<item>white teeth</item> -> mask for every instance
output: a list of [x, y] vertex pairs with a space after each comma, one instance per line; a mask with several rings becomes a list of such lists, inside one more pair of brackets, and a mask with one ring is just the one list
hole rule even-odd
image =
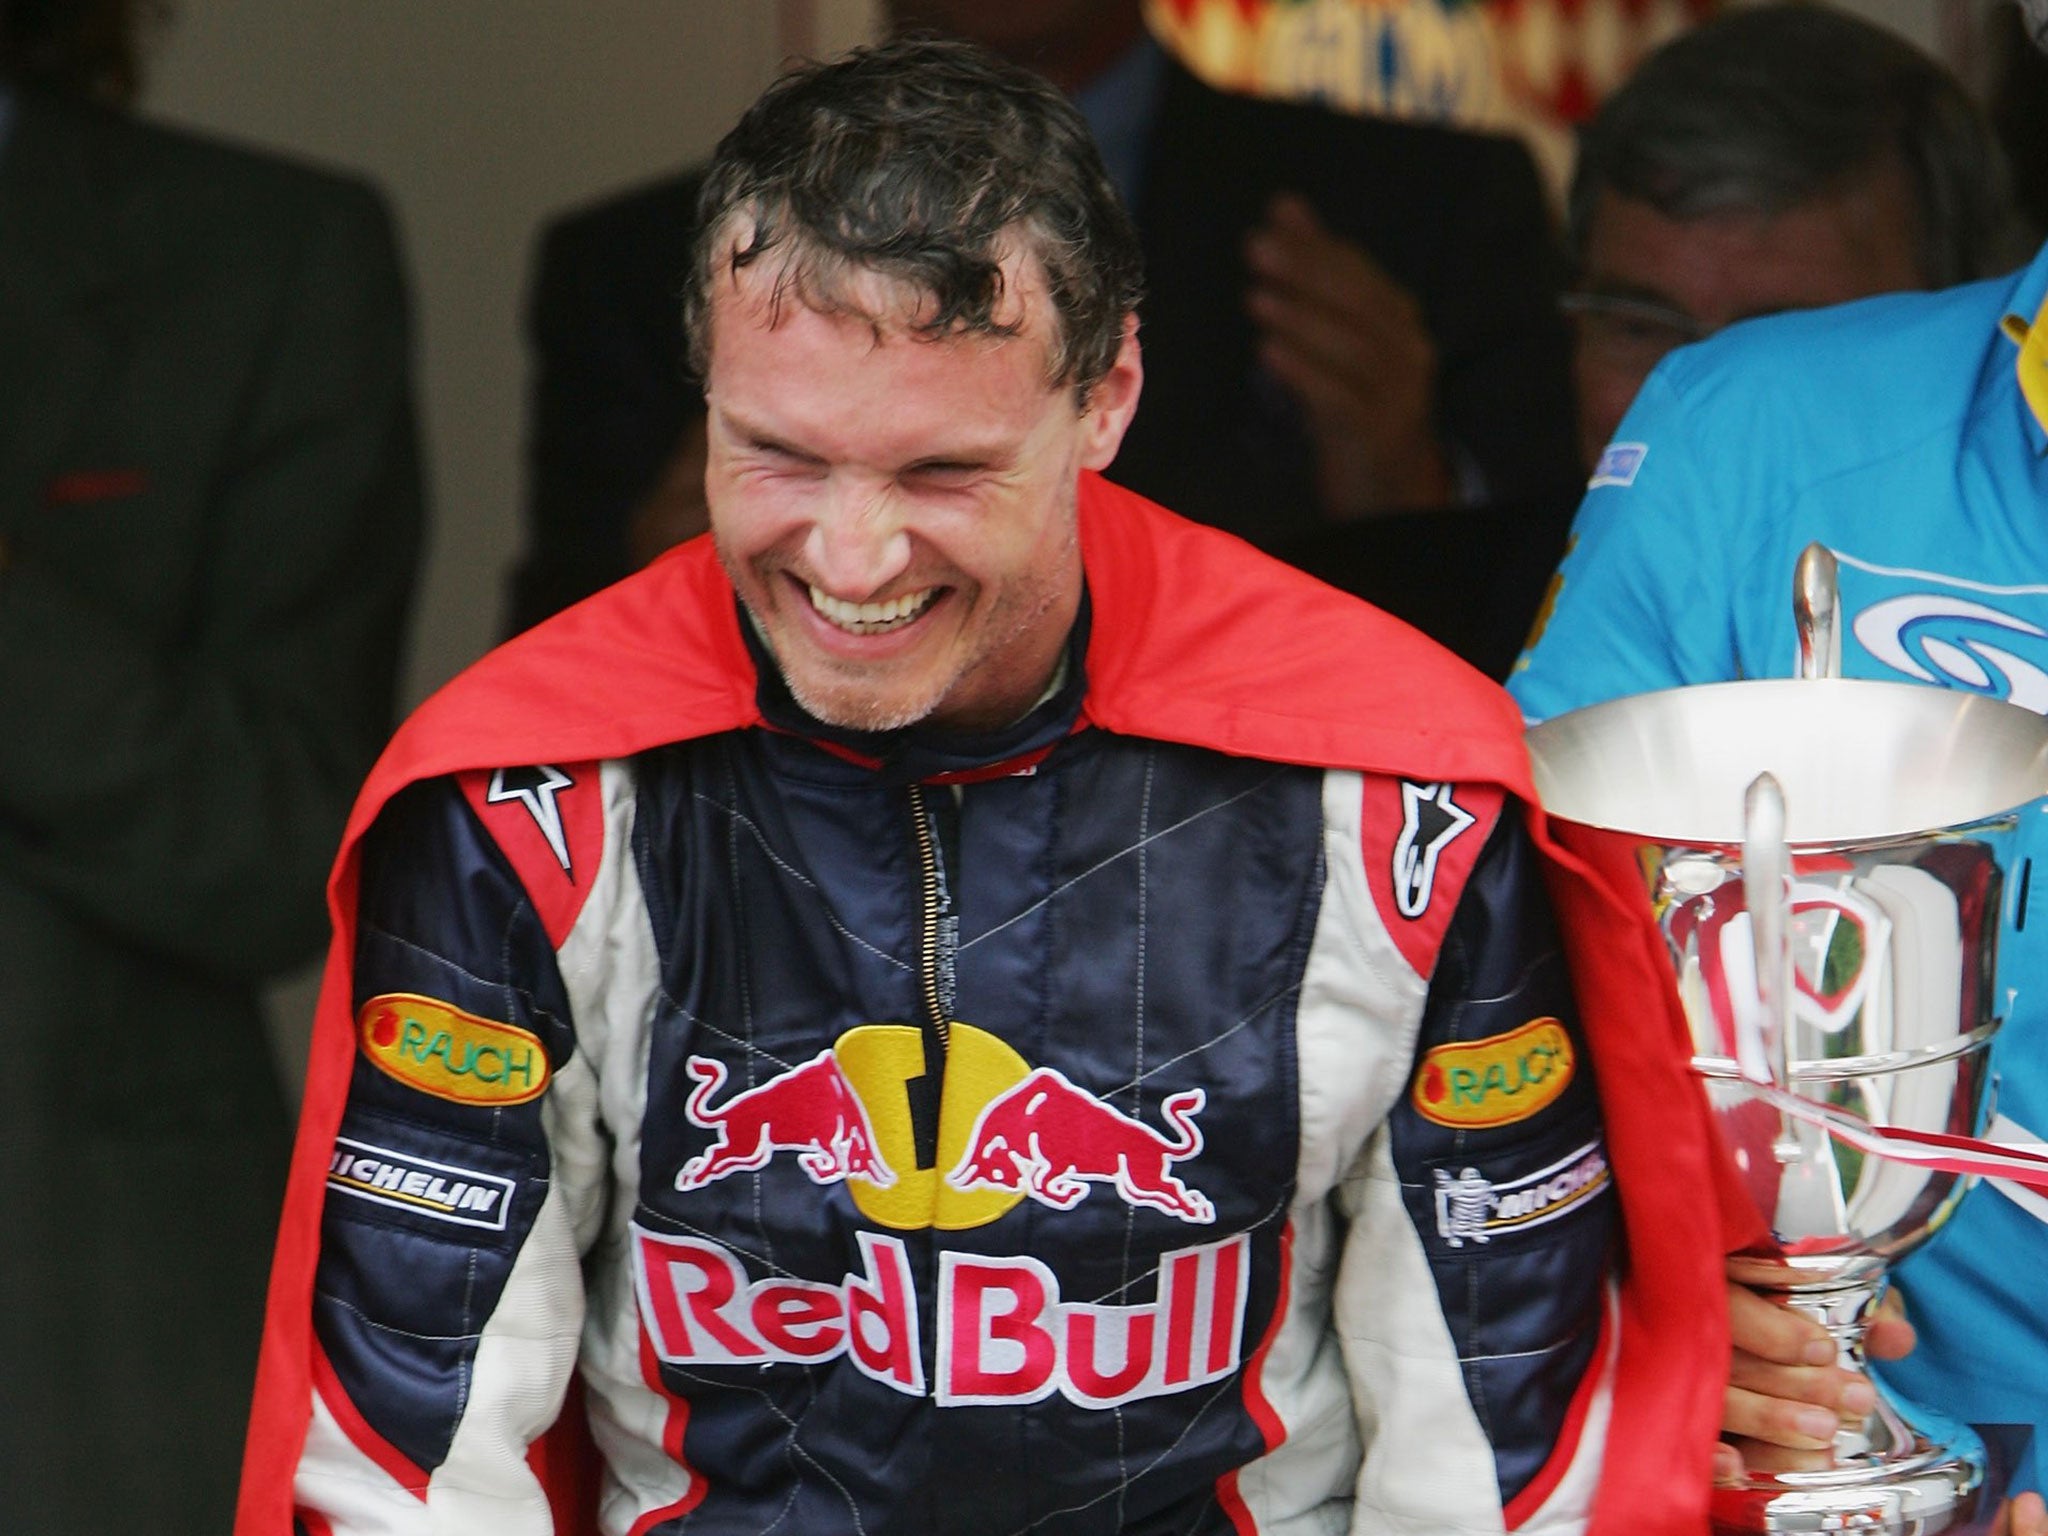
[[928, 588], [878, 603], [851, 603], [832, 597], [812, 584], [808, 589], [813, 608], [835, 626], [855, 634], [875, 634], [908, 623], [921, 614], [937, 597], [938, 588]]

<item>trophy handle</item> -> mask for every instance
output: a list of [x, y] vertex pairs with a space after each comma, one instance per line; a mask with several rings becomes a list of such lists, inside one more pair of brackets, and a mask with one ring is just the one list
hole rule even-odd
[[1825, 546], [1817, 542], [1807, 545], [1795, 565], [1793, 607], [1799, 652], [1799, 676], [1803, 679], [1833, 679], [1841, 677], [1841, 651], [1838, 561]]
[[[1754, 947], [1757, 1000], [1755, 1031], [1737, 1029], [1738, 1059], [1745, 1076], [1788, 1092], [1792, 1090], [1788, 1054], [1791, 979], [1791, 956], [1787, 930], [1790, 859], [1785, 837], [1786, 813], [1782, 788], [1769, 772], [1758, 774], [1745, 791], [1742, 881]], [[1785, 1161], [1781, 1136], [1780, 1160]]]

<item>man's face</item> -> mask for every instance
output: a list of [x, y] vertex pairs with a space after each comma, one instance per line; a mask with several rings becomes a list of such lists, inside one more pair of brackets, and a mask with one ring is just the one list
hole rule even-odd
[[821, 721], [864, 730], [893, 729], [922, 720], [958, 730], [997, 727], [1023, 715], [1047, 685], [1078, 607], [1082, 578], [1074, 510], [1077, 473], [1109, 464], [1136, 404], [1141, 372], [1134, 335], [1082, 410], [1072, 386], [1048, 386], [1048, 345], [1056, 322], [1036, 260], [1014, 256], [1005, 261], [1005, 321], [1023, 321], [1016, 336], [919, 339], [902, 327], [913, 296], [869, 274], [851, 279], [851, 297], [883, 322], [816, 312], [791, 292], [774, 308], [772, 260], [719, 279], [710, 306], [707, 499], [718, 553], [799, 703]]
[[[1589, 466], [1597, 460], [1652, 366], [1674, 347], [1751, 316], [1843, 302], [1884, 292], [1924, 286], [1915, 262], [1915, 218], [1904, 174], [1890, 165], [1774, 216], [1732, 211], [1682, 221], [1666, 217], [1645, 202], [1605, 192], [1589, 220], [1580, 292], [1595, 306], [1577, 313], [1575, 363], [1582, 457]], [[1641, 308], [1599, 308], [1602, 299], [1633, 301]]]

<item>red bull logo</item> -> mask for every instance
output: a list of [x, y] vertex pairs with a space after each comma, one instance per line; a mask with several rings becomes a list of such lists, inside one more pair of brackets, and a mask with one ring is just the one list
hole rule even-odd
[[[1051, 1270], [1037, 1260], [942, 1252], [936, 1294], [935, 1374], [929, 1393], [940, 1407], [1033, 1402], [1057, 1394], [1081, 1407], [1100, 1409], [1207, 1385], [1231, 1376], [1241, 1365], [1250, 1240], [1241, 1233], [1221, 1242], [1175, 1251], [1161, 1258], [1156, 1300], [1127, 1306], [1064, 1301]], [[659, 1360], [681, 1366], [817, 1364], [843, 1356], [865, 1375], [906, 1395], [926, 1396], [919, 1344], [921, 1329], [906, 1248], [899, 1238], [859, 1233], [863, 1269], [833, 1284], [777, 1277], [750, 1282], [737, 1257], [717, 1243], [633, 1228], [635, 1286], [649, 1340]]]
[[925, 1388], [909, 1262], [902, 1240], [869, 1233], [857, 1234], [865, 1269], [835, 1285], [797, 1279], [776, 1278], [750, 1283], [737, 1258], [717, 1243], [658, 1234], [633, 1227], [634, 1278], [642, 1318], [658, 1358], [679, 1365], [817, 1364], [844, 1356], [869, 1377], [909, 1395], [923, 1396]]
[[1160, 1106], [1167, 1129], [1157, 1130], [1050, 1068], [1034, 1069], [993, 1034], [956, 1021], [951, 1028], [935, 1140], [920, 1143], [909, 1112], [926, 1067], [922, 1032], [908, 1024], [867, 1025], [848, 1031], [818, 1056], [723, 1099], [730, 1069], [714, 1058], [693, 1056], [684, 1065], [695, 1084], [683, 1109], [689, 1122], [714, 1134], [710, 1145], [685, 1163], [674, 1179], [678, 1191], [694, 1191], [738, 1172], [759, 1170], [779, 1153], [794, 1154], [804, 1173], [819, 1186], [843, 1182], [862, 1215], [893, 1230], [962, 1230], [992, 1223], [1028, 1197], [1062, 1212], [1077, 1205], [1094, 1185], [1106, 1185], [1127, 1203], [1205, 1226], [1216, 1219], [1211, 1200], [1178, 1177], [1173, 1167], [1201, 1153], [1205, 1140], [1196, 1122], [1207, 1101], [1200, 1087], [1174, 1093]]
[[856, 1176], [885, 1188], [896, 1180], [878, 1151], [865, 1109], [829, 1047], [807, 1062], [736, 1094], [715, 1109], [709, 1102], [727, 1082], [727, 1068], [717, 1059], [692, 1056], [685, 1067], [698, 1084], [687, 1099], [684, 1112], [692, 1124], [716, 1133], [712, 1145], [682, 1167], [675, 1180], [678, 1191], [694, 1190], [738, 1172], [761, 1169], [776, 1152], [796, 1152], [798, 1164], [814, 1183], [825, 1185]]
[[981, 1186], [1018, 1191], [1054, 1209], [1069, 1210], [1087, 1194], [1090, 1184], [1109, 1184], [1128, 1204], [1156, 1209], [1190, 1223], [1207, 1224], [1215, 1220], [1211, 1201], [1173, 1175], [1172, 1165], [1200, 1154], [1204, 1139], [1194, 1120], [1206, 1103], [1200, 1087], [1171, 1095], [1162, 1103], [1162, 1113], [1175, 1133], [1171, 1139], [1077, 1086], [1056, 1069], [1041, 1068], [988, 1104], [974, 1125], [965, 1155], [947, 1176], [947, 1183], [962, 1191]]

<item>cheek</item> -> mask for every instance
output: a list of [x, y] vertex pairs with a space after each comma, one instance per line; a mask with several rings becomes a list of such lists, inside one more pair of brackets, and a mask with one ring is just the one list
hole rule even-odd
[[765, 474], [757, 470], [724, 470], [714, 461], [706, 474], [705, 485], [711, 525], [721, 547], [731, 554], [747, 557], [800, 541], [817, 487], [797, 477]]

